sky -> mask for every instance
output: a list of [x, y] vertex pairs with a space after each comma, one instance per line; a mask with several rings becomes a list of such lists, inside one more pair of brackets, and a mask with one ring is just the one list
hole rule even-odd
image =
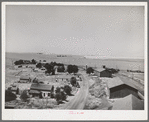
[[117, 57], [140, 58], [144, 58], [144, 7], [130, 6], [123, 7], [107, 6], [51, 6], [47, 5], [45, 6], [37, 5], [39, 6], [31, 5], [17, 5], [7, 5], [6, 10], [6, 52], [16, 52], [20, 53], [27, 52], [53, 54], [61, 54], [84, 55], [91, 55], [111, 57]]

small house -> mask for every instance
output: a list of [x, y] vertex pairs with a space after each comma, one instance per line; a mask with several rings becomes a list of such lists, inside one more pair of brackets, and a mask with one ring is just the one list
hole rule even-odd
[[115, 99], [114, 98], [114, 102], [113, 105], [112, 110], [144, 110], [144, 101], [139, 99], [133, 95], [129, 95], [123, 98]]
[[112, 78], [112, 72], [108, 70], [104, 70], [100, 72], [100, 77], [107, 77]]
[[12, 85], [10, 89], [12, 92], [12, 93], [17, 94], [19, 94], [19, 88], [17, 86], [13, 85]]
[[51, 96], [54, 91], [54, 86], [53, 85], [43, 84], [37, 83], [33, 83], [30, 88], [29, 94], [33, 96], [34, 97], [35, 96], [40, 97], [40, 94], [43, 98], [47, 97], [51, 97]]
[[24, 83], [31, 82], [31, 78], [28, 76], [20, 76], [19, 84], [20, 83]]

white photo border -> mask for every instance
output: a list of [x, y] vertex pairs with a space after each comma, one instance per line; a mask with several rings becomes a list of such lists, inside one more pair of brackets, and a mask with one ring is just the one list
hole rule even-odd
[[[148, 10], [147, 2], [2, 2], [1, 6], [2, 10], [2, 24], [2, 29], [1, 27], [2, 33], [2, 120], [147, 120], [148, 118], [148, 79], [147, 75], [148, 71], [148, 62], [147, 58], [148, 54], [148, 44], [147, 40], [148, 40], [147, 36], [148, 32], [147, 18], [148, 18], [147, 14]], [[5, 30], [6, 22], [5, 24], [6, 18], [6, 6], [9, 5], [48, 5], [73, 6], [144, 6], [144, 22], [145, 20], [144, 29], [144, 34], [145, 38], [144, 42], [144, 54], [145, 78], [144, 85], [145, 83], [144, 91], [145, 89], [145, 109], [143, 110], [132, 111], [126, 110], [125, 111], [121, 110], [116, 111], [114, 110], [110, 111], [108, 110], [49, 110], [29, 110], [31, 109], [19, 110], [21, 109], [15, 110], [16, 109], [11, 110], [5, 109], [5, 59], [5, 43], [6, 39], [5, 37], [6, 35]], [[73, 111], [74, 114], [71, 114], [72, 112]], [[79, 114], [79, 113], [83, 113], [84, 114]]]

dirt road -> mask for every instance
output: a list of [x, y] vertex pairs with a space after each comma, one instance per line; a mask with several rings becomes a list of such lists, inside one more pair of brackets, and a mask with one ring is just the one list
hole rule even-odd
[[76, 109], [74, 110], [80, 109], [80, 110], [84, 108], [86, 101], [88, 93], [88, 80], [84, 77], [86, 77], [86, 75], [84, 72], [82, 75], [82, 83], [83, 81], [81, 88], [80, 89], [74, 98], [75, 99], [73, 99], [67, 104], [66, 105], [64, 109]]

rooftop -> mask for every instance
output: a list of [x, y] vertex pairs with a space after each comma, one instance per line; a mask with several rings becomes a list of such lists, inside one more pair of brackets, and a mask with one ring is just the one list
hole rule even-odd
[[114, 77], [112, 78], [100, 78], [105, 80], [103, 81], [106, 81], [109, 88], [112, 88], [117, 86], [125, 84], [124, 83], [124, 81], [123, 83], [119, 77]]
[[33, 83], [30, 88], [30, 90], [34, 90], [45, 91], [51, 91], [52, 89], [52, 85], [44, 84], [37, 83]]
[[123, 98], [118, 99], [114, 99], [115, 101], [113, 104], [112, 110], [144, 110], [144, 102], [132, 95], [129, 95]]

